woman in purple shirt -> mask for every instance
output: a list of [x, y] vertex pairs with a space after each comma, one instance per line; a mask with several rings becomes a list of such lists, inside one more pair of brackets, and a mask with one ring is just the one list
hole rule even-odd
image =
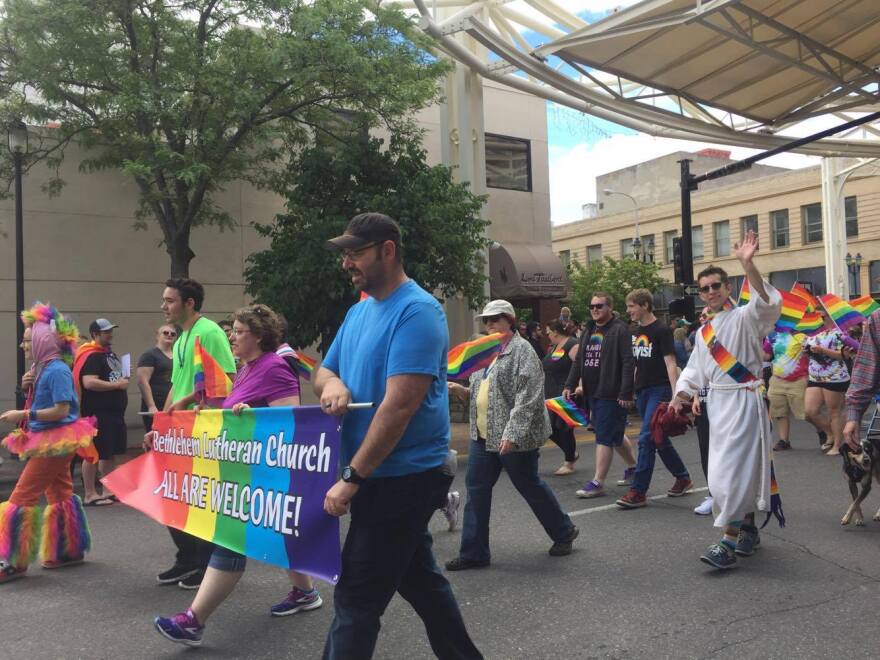
[[[255, 304], [235, 311], [231, 341], [233, 353], [242, 365], [235, 378], [232, 391], [221, 406], [238, 414], [246, 408], [296, 406], [300, 403], [298, 378], [285, 361], [275, 353], [282, 340], [281, 324], [277, 315], [267, 305]], [[215, 546], [204, 578], [190, 608], [171, 617], [157, 617], [154, 622], [158, 631], [169, 640], [193, 646], [200, 645], [206, 620], [232, 592], [243, 574], [246, 563], [246, 557], [220, 546]], [[270, 608], [272, 616], [284, 616], [321, 607], [322, 600], [310, 577], [294, 571], [288, 571], [292, 589], [285, 599]]]

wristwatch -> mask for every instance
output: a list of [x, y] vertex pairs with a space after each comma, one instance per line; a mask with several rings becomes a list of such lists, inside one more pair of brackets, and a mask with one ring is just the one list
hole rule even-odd
[[352, 483], [358, 485], [362, 484], [367, 480], [356, 473], [355, 468], [350, 465], [343, 468], [341, 474], [342, 480], [348, 483]]

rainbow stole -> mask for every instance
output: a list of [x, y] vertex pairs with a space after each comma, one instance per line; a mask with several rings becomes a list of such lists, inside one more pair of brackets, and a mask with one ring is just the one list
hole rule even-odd
[[781, 500], [778, 483], [775, 473], [775, 468], [774, 463], [771, 459], [770, 468], [771, 472], [770, 479], [770, 507], [765, 520], [761, 527], [763, 529], [771, 519], [771, 517], [775, 517], [780, 527], [785, 527], [786, 522]]
[[748, 278], [745, 278], [742, 285], [737, 303], [738, 306], [743, 306], [747, 305], [751, 298], [749, 282]]
[[569, 427], [582, 427], [587, 425], [588, 421], [588, 414], [573, 403], [560, 396], [560, 397], [545, 400], [545, 405], [547, 409], [559, 416]]
[[758, 379], [730, 353], [718, 340], [711, 322], [707, 322], [701, 329], [701, 334], [712, 357], [723, 371], [734, 380], [739, 383], [748, 383]]

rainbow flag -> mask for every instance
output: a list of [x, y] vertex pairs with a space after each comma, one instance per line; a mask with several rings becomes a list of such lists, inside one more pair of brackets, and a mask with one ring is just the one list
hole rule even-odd
[[739, 306], [743, 306], [747, 305], [751, 298], [750, 291], [749, 282], [747, 278], [744, 278], [742, 288], [741, 288], [737, 304]]
[[840, 298], [833, 294], [825, 294], [819, 298], [829, 315], [834, 321], [840, 329], [844, 331], [864, 321], [865, 317]]
[[465, 379], [478, 370], [488, 367], [500, 352], [502, 346], [511, 337], [511, 333], [502, 333], [498, 332], [457, 345], [448, 352], [448, 377], [456, 379]]
[[819, 308], [819, 302], [812, 293], [800, 284], [796, 282], [791, 289], [791, 293], [792, 293], [800, 297], [808, 303], [807, 312], [816, 312]]
[[305, 380], [310, 381], [312, 374], [313, 374], [318, 363], [316, 359], [310, 357], [299, 351], [294, 351], [297, 362], [297, 369], [299, 373]]
[[194, 341], [194, 354], [193, 358], [195, 370], [194, 383], [194, 391], [197, 401], [201, 404], [222, 401], [232, 392], [232, 382], [214, 358], [201, 345], [198, 335]]
[[582, 427], [588, 425], [588, 414], [583, 410], [579, 408], [572, 402], [561, 396], [552, 399], [548, 399], [544, 402], [547, 409], [559, 416], [569, 427]]
[[853, 308], [867, 318], [874, 312], [880, 309], [880, 303], [877, 303], [870, 295], [866, 295], [850, 300], [849, 303]]
[[796, 330], [798, 325], [805, 315], [807, 306], [807, 302], [798, 296], [792, 293], [783, 291], [779, 291], [782, 298], [782, 304], [780, 316], [775, 325], [777, 332], [791, 332]]
[[811, 336], [819, 333], [822, 329], [824, 324], [820, 313], [807, 310], [799, 323], [795, 327], [795, 331]]
[[340, 572], [339, 521], [322, 510], [325, 493], [336, 482], [339, 457], [339, 419], [323, 414], [318, 406], [247, 409], [235, 416], [231, 410], [209, 409], [156, 414], [153, 419], [153, 449], [118, 468], [101, 480], [120, 500], [161, 523], [258, 560], [301, 571], [335, 583]]

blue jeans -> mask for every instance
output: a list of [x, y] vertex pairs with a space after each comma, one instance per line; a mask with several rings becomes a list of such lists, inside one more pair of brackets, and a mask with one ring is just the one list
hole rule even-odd
[[503, 456], [496, 452], [486, 452], [485, 442], [471, 441], [466, 478], [468, 497], [464, 512], [460, 553], [462, 559], [479, 562], [490, 561], [489, 538], [489, 526], [493, 488], [499, 477], [503, 466], [517, 490], [524, 498], [553, 542], [565, 541], [572, 534], [574, 526], [567, 514], [563, 512], [553, 492], [539, 476], [537, 471], [539, 450], [509, 453]]
[[653, 472], [656, 458], [655, 454], [659, 454], [664, 465], [676, 478], [689, 479], [689, 474], [678, 453], [672, 445], [668, 437], [664, 437], [662, 446], [658, 449], [651, 435], [650, 422], [656, 408], [663, 401], [670, 401], [672, 397], [670, 385], [660, 385], [643, 388], [636, 393], [636, 403], [642, 422], [638, 445], [638, 456], [632, 489], [641, 494], [645, 494], [649, 487]]
[[483, 659], [469, 637], [451, 587], [437, 565], [432, 552], [432, 538], [426, 526], [435, 510], [446, 503], [446, 496], [452, 478], [438, 469], [399, 477], [371, 478], [359, 488], [351, 503], [351, 521], [342, 552], [342, 571], [334, 593], [334, 617], [323, 652], [324, 660], [365, 660], [372, 657], [380, 627], [380, 619], [395, 592], [409, 602], [424, 623], [432, 650], [437, 657], [455, 659]]
[[235, 552], [219, 545], [215, 545], [214, 549], [209, 561], [208, 566], [217, 570], [228, 572], [242, 572], [245, 570], [247, 561], [246, 556]]

